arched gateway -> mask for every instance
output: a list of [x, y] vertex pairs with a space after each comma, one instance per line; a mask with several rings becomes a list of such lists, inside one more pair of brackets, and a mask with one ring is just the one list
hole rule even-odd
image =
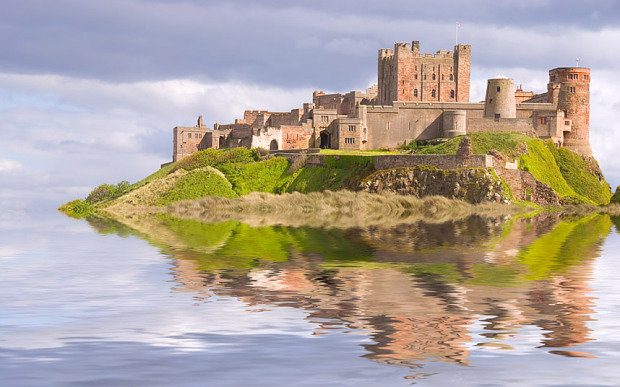
[[320, 148], [325, 149], [330, 148], [330, 135], [328, 132], [324, 131], [320, 132]]

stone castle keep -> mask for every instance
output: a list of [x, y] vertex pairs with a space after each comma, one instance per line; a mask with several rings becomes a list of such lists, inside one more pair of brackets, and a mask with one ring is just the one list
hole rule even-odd
[[580, 67], [563, 67], [550, 70], [547, 91], [541, 94], [515, 89], [513, 79], [502, 77], [488, 79], [485, 102], [469, 102], [471, 55], [471, 45], [457, 44], [452, 52], [441, 50], [434, 54], [425, 54], [420, 51], [418, 40], [411, 43], [395, 43], [394, 49], [380, 49], [378, 57], [378, 84], [363, 91], [352, 91], [345, 94], [327, 94], [315, 91], [311, 103], [304, 103], [303, 107], [286, 112], [272, 112], [261, 110], [245, 110], [243, 117], [230, 124], [215, 124], [213, 128], [206, 127], [200, 117], [195, 127], [174, 127], [173, 162], [206, 148], [259, 147], [272, 150], [319, 148], [358, 150], [394, 148], [411, 141], [453, 137], [476, 132], [518, 132], [551, 140], [559, 146], [564, 146], [584, 156], [592, 156], [589, 140], [589, 93], [590, 69]]

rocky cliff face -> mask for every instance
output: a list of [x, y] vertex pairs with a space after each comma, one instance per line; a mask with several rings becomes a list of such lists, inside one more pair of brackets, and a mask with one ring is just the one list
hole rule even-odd
[[466, 169], [440, 170], [432, 168], [398, 168], [378, 171], [363, 180], [360, 184], [359, 189], [372, 193], [390, 192], [405, 195], [413, 195], [419, 197], [437, 195], [455, 199], [460, 199], [472, 203], [480, 203], [486, 201], [508, 203], [509, 199], [503, 192], [501, 181], [486, 169]]

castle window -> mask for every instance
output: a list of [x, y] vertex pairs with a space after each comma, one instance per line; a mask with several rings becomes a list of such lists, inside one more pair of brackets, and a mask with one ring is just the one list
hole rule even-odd
[[418, 97], [418, 89], [414, 89], [413, 95], [415, 96], [413, 97]]
[[414, 66], [414, 67], [415, 72], [416, 71], [418, 70], [417, 65]]
[[568, 126], [569, 126], [571, 122], [569, 121], [565, 121], [565, 125]]
[[500, 92], [500, 88], [498, 85], [497, 90], [497, 92]]
[[570, 87], [569, 90], [571, 93], [575, 93], [575, 87]]
[[418, 74], [416, 74], [418, 73], [414, 74], [414, 79], [418, 79]]
[[355, 125], [349, 125], [348, 128], [348, 130], [352, 132], [356, 131], [356, 129]]
[[424, 80], [428, 79], [427, 78], [426, 74], [424, 74], [423, 77]]
[[345, 138], [345, 144], [355, 144], [355, 138]]
[[188, 138], [192, 138], [192, 133], [188, 133]]
[[432, 80], [436, 80], [436, 76], [433, 72], [432, 76]]
[[455, 94], [454, 90], [451, 90], [450, 93], [450, 98], [454, 99], [455, 95]]
[[449, 79], [452, 81], [454, 77], [453, 78], [453, 74], [450, 74]]
[[495, 120], [499, 120], [501, 116], [500, 114], [496, 113], [494, 116]]
[[432, 98], [435, 98], [436, 96], [436, 91], [434, 88], [431, 93]]
[[445, 78], [445, 76], [443, 75], [441, 75], [441, 80], [444, 80]]
[[539, 121], [541, 122], [539, 123], [544, 125], [547, 124], [547, 117], [540, 117]]
[[321, 116], [321, 122], [325, 122], [324, 123], [329, 121], [329, 117], [327, 116]]

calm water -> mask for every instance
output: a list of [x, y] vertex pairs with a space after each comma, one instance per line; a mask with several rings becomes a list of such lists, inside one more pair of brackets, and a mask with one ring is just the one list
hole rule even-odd
[[123, 224], [108, 220], [74, 220], [52, 212], [4, 212], [0, 220], [0, 385], [45, 385], [343, 385], [368, 386], [403, 385], [614, 385], [620, 384], [620, 238], [609, 216], [562, 220], [549, 214], [527, 219], [470, 219], [442, 224], [417, 223], [384, 229], [377, 227], [353, 230], [248, 226], [234, 222], [207, 224], [163, 216], [126, 220]]

